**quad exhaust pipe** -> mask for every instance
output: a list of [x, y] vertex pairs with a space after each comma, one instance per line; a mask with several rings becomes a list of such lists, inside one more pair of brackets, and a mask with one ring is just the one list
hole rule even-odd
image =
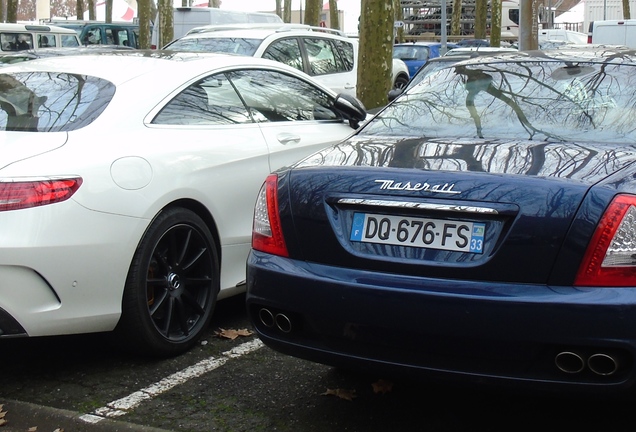
[[292, 322], [290, 318], [285, 314], [281, 312], [275, 313], [270, 310], [266, 308], [261, 308], [259, 311], [259, 319], [263, 325], [269, 328], [273, 328], [275, 327], [279, 330], [284, 333], [290, 333], [292, 330]]
[[596, 375], [603, 376], [610, 376], [617, 372], [619, 367], [619, 360], [610, 354], [602, 353], [595, 353], [586, 358], [582, 355], [571, 351], [564, 351], [559, 353], [555, 357], [555, 363], [558, 369], [569, 374], [575, 374], [583, 372], [587, 368]]

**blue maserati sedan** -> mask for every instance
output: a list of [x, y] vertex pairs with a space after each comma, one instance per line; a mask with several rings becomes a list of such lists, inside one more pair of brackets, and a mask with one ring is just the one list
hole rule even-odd
[[263, 342], [279, 352], [330, 365], [394, 374], [546, 389], [620, 393], [636, 383], [636, 92], [636, 51], [607, 48], [564, 49], [479, 58], [453, 64], [432, 74], [408, 90], [351, 137], [267, 177], [256, 201], [253, 224], [252, 249], [247, 262], [247, 305], [251, 321]]

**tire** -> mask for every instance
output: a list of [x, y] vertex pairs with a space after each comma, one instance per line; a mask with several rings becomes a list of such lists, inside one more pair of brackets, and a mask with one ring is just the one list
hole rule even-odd
[[400, 90], [404, 89], [407, 85], [409, 81], [410, 80], [406, 77], [402, 75], [401, 75], [396, 78], [396, 79], [394, 83], [393, 89], [400, 89]]
[[117, 341], [138, 354], [160, 357], [169, 357], [185, 352], [197, 342], [202, 332], [207, 329], [217, 300], [219, 289], [219, 263], [216, 246], [209, 230], [203, 220], [192, 211], [181, 208], [171, 208], [160, 213], [150, 225], [137, 248], [128, 273], [122, 301], [122, 315], [115, 331]]

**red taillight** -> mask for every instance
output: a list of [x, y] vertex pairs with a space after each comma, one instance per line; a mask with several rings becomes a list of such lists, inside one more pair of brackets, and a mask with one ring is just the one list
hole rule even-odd
[[618, 195], [613, 200], [603, 215], [589, 244], [575, 280], [575, 286], [601, 286], [607, 287], [636, 286], [636, 196], [628, 195]]
[[252, 248], [256, 250], [276, 255], [287, 257], [288, 252], [282, 232], [281, 224], [279, 215], [277, 189], [277, 176], [273, 174], [267, 177], [258, 195], [254, 212], [252, 239]]
[[46, 205], [63, 201], [69, 198], [75, 193], [82, 183], [82, 178], [70, 178], [66, 179], [41, 179], [26, 181], [0, 181], [0, 211], [14, 210]]

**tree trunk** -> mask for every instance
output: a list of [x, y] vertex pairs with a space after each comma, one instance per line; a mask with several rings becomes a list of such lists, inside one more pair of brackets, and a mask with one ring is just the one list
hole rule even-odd
[[622, 0], [623, 12], [623, 19], [630, 19], [631, 15], [630, 6], [629, 0]]
[[[105, 5], [105, 22], [108, 23], [112, 23], [113, 7], [113, 0], [106, 0]], [[89, 3], [89, 11], [91, 10], [90, 7], [90, 3], [94, 1], [92, 0], [87, 0]], [[93, 19], [95, 18], [90, 18]]]
[[474, 37], [477, 39], [485, 39], [487, 35], [486, 34], [487, 12], [488, 0], [475, 0], [475, 12]]
[[6, 22], [11, 23], [15, 23], [17, 22], [18, 0], [7, 0], [6, 17]]
[[322, 0], [306, 0], [305, 4], [305, 8], [304, 23], [311, 26], [319, 26], [320, 22], [320, 15], [322, 8]]
[[393, 25], [394, 15], [393, 0], [362, 0], [360, 26], [360, 43], [358, 59], [357, 88], [357, 95], [367, 108], [375, 108], [387, 104], [387, 94], [391, 86], [392, 71]]
[[209, 0], [208, 5], [213, 8], [220, 8], [221, 2], [221, 0]]
[[461, 35], [461, 25], [462, 1], [460, 0], [452, 0], [451, 24], [450, 34], [456, 36]]
[[172, 41], [174, 37], [174, 25], [173, 2], [172, 0], [158, 0], [159, 15], [160, 19], [158, 24], [160, 31], [160, 36], [157, 47], [160, 48]]
[[[138, 13], [139, 25], [139, 47], [142, 49], [149, 49], [151, 44], [150, 22], [153, 18], [151, 15], [151, 0], [137, 0]], [[172, 8], [169, 15], [172, 17]]]
[[291, 0], [284, 0], [283, 13], [283, 21], [286, 23], [291, 23], [291, 13], [292, 11]]
[[502, 11], [502, 5], [501, 1], [493, 0], [491, 7], [491, 24], [490, 41], [490, 45], [494, 47], [500, 47], [501, 43], [501, 33]]
[[276, 0], [276, 3], [275, 8], [276, 6], [275, 13], [282, 19], [283, 19], [282, 8], [282, 4], [281, 0]]
[[83, 14], [84, 16], [84, 4], [83, 0], [77, 0], [76, 5], [76, 14], [77, 20], [82, 20], [84, 19]]
[[338, 8], [337, 1], [338, 0], [329, 0], [330, 20], [330, 27], [333, 29], [340, 29]]

